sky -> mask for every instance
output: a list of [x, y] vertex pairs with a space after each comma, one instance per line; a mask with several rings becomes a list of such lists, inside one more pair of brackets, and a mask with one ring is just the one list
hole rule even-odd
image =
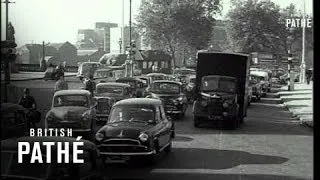
[[[129, 0], [10, 0], [16, 3], [9, 4], [9, 20], [13, 25], [15, 29], [15, 36], [18, 47], [28, 43], [42, 43], [42, 41], [54, 43], [67, 42], [76, 43], [77, 33], [78, 29], [93, 29], [96, 22], [105, 22], [118, 23], [120, 27], [122, 23], [122, 2], [124, 1], [124, 23], [129, 25]], [[292, 3], [299, 9], [303, 9], [303, 1], [306, 1], [306, 12], [311, 14], [313, 10], [312, 0], [272, 0], [281, 7], [285, 7]], [[1, 3], [1, 40], [5, 40], [5, 15], [6, 11], [4, 3]], [[132, 0], [132, 22], [138, 13], [141, 0]], [[230, 0], [222, 0], [222, 4], [224, 8], [222, 13], [222, 17], [226, 14], [229, 9]]]

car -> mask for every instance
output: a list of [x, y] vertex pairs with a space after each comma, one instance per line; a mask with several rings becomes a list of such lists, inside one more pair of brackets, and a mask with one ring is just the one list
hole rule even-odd
[[260, 76], [250, 75], [249, 80], [249, 86], [253, 87], [252, 88], [252, 99], [255, 101], [259, 101], [261, 99], [263, 92], [262, 87], [258, 80]]
[[253, 75], [257, 77], [258, 81], [260, 84], [262, 88], [263, 93], [262, 94], [263, 97], [265, 97], [267, 93], [271, 91], [271, 79], [269, 79], [269, 73], [264, 71], [250, 71], [250, 75]]
[[144, 81], [136, 77], [121, 77], [123, 78], [119, 78], [114, 82], [124, 83], [129, 84], [131, 87], [132, 93], [133, 91], [133, 96], [136, 97], [145, 97], [145, 93], [147, 86], [144, 82]]
[[59, 71], [54, 67], [48, 67], [45, 71], [44, 77], [43, 78], [45, 81], [50, 80], [56, 80], [56, 81], [60, 78], [58, 77]]
[[[25, 136], [23, 137], [6, 139], [1, 141], [1, 179], [32, 179], [37, 180], [41, 179], [45, 180], [64, 179], [98, 179], [101, 175], [102, 169], [104, 166], [101, 160], [99, 152], [94, 143], [86, 140], [76, 140], [76, 138], [68, 137], [48, 137], [44, 136], [40, 137], [35, 137]], [[57, 163], [57, 142], [69, 142], [69, 149], [72, 149], [72, 142], [83, 142], [84, 146], [80, 146], [79, 150], [83, 150], [83, 154], [78, 155], [78, 158], [84, 159], [84, 163]], [[30, 163], [31, 157], [31, 153], [23, 156], [23, 163], [18, 163], [18, 154], [20, 157], [20, 152], [18, 152], [18, 142], [28, 142], [30, 146], [36, 142], [40, 143], [41, 155], [43, 163], [38, 163], [37, 161], [34, 163]], [[55, 143], [51, 146], [51, 163], [45, 163], [47, 160], [46, 146], [42, 142], [48, 142]], [[72, 159], [73, 152], [69, 150], [69, 155]]]
[[175, 136], [174, 123], [167, 117], [162, 103], [159, 99], [143, 98], [131, 98], [129, 99], [121, 100], [113, 105], [109, 118], [105, 126], [98, 130], [96, 134], [95, 142], [100, 152], [103, 159], [108, 162], [127, 162], [136, 158], [146, 158], [148, 162], [155, 164], [157, 155], [163, 151], [170, 152], [172, 145], [172, 140]]
[[96, 89], [95, 96], [98, 97], [111, 97], [115, 102], [120, 100], [129, 98], [133, 97], [133, 93], [129, 84], [116, 82], [108, 82], [104, 83], [99, 83], [96, 85]]
[[53, 97], [51, 109], [47, 113], [45, 117], [45, 128], [73, 128], [74, 135], [80, 135], [90, 139], [94, 136], [94, 129], [96, 125], [96, 108], [95, 110], [96, 103], [88, 90], [79, 90], [73, 89], [75, 90], [62, 90], [55, 92]]
[[167, 80], [167, 78], [168, 78], [166, 74], [162, 73], [148, 73], [146, 76], [150, 78], [150, 83], [153, 83], [153, 81], [160, 80]]
[[188, 101], [186, 95], [184, 94], [183, 87], [182, 83], [174, 81], [164, 80], [157, 80], [159, 81], [154, 81], [149, 90], [150, 94], [146, 97], [151, 98], [157, 98], [163, 101], [165, 110], [167, 114], [174, 116], [177, 119], [182, 117], [185, 113], [188, 106]]
[[21, 106], [17, 104], [11, 103], [1, 103], [1, 131], [1, 140], [10, 138], [15, 137], [19, 137], [27, 134], [30, 127], [30, 123], [27, 117], [28, 110]]

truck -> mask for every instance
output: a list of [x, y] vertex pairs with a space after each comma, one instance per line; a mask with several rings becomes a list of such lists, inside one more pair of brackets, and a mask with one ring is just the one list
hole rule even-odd
[[221, 122], [226, 128], [235, 129], [240, 126], [247, 114], [248, 98], [248, 92], [250, 65], [250, 60], [249, 55], [237, 53], [211, 52], [206, 51], [199, 51], [197, 54], [197, 63], [195, 87], [194, 93], [193, 114], [194, 126], [197, 127], [204, 122]]

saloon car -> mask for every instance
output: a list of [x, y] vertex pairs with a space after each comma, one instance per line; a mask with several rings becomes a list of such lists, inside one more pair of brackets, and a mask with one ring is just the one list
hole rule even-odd
[[252, 88], [252, 96], [253, 100], [257, 101], [261, 99], [262, 93], [263, 93], [261, 85], [258, 80], [259, 78], [259, 77], [252, 75], [250, 75], [249, 80], [249, 86], [253, 87]]
[[114, 101], [118, 101], [123, 99], [130, 98], [133, 96], [131, 88], [129, 84], [114, 82], [107, 82], [105, 83], [98, 83], [96, 86], [96, 93], [95, 93], [97, 97], [111, 97]]
[[[1, 141], [1, 179], [14, 179], [43, 180], [70, 179], [99, 179], [100, 173], [103, 166], [99, 153], [94, 143], [86, 140], [76, 140], [75, 138], [67, 137], [35, 137], [25, 136], [25, 137], [5, 139]], [[33, 153], [23, 155], [23, 163], [18, 163], [18, 142], [28, 142], [30, 145], [30, 150], [37, 141], [40, 145], [41, 155], [43, 163], [37, 163], [39, 162], [31, 163], [30, 161]], [[69, 142], [69, 158], [70, 156], [69, 163], [57, 163], [57, 142]], [[73, 154], [71, 150], [73, 147], [73, 142], [83, 142], [84, 146], [79, 146], [79, 150], [83, 150], [83, 154], [79, 154], [78, 158], [84, 160], [84, 163], [71, 163], [72, 161]], [[51, 163], [45, 163], [48, 159], [46, 151], [46, 147], [42, 142], [51, 142], [55, 143], [51, 147]]]
[[267, 93], [271, 91], [271, 79], [269, 79], [269, 73], [264, 71], [252, 71], [251, 70], [250, 75], [256, 76], [262, 88], [263, 93], [261, 94], [265, 97]]
[[170, 152], [172, 144], [172, 140], [175, 136], [174, 125], [170, 118], [167, 118], [164, 108], [161, 101], [157, 99], [141, 98], [129, 98], [131, 99], [121, 100], [113, 105], [109, 118], [105, 126], [104, 126], [96, 132], [95, 142], [104, 160], [111, 162], [116, 161], [116, 162], [120, 161], [125, 162], [129, 160], [132, 160], [137, 157], [145, 157], [149, 162], [154, 163], [156, 159], [155, 158], [157, 154], [163, 151]]
[[182, 83], [174, 81], [162, 80], [157, 80], [159, 81], [154, 81], [149, 90], [149, 95], [146, 97], [151, 98], [155, 98], [159, 99], [164, 103], [164, 107], [167, 114], [172, 115], [173, 115], [177, 118], [178, 118], [182, 117], [185, 113], [188, 106], [188, 103], [186, 95], [184, 94], [183, 87]]
[[51, 108], [48, 112], [45, 117], [45, 128], [73, 128], [73, 134], [75, 135], [79, 134], [88, 138], [91, 138], [93, 134], [93, 130], [95, 126], [96, 120], [96, 111], [95, 109], [96, 103], [93, 99], [89, 91], [85, 90], [62, 90], [58, 91], [54, 94]]

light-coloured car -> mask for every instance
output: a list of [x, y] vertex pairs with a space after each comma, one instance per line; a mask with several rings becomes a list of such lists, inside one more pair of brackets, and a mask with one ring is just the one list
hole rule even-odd
[[81, 135], [86, 137], [91, 138], [94, 132], [93, 131], [96, 121], [96, 112], [95, 107], [96, 103], [93, 99], [89, 91], [85, 90], [60, 90], [62, 91], [57, 91], [54, 95], [51, 108], [48, 112], [45, 117], [45, 128], [73, 128], [73, 135]]

